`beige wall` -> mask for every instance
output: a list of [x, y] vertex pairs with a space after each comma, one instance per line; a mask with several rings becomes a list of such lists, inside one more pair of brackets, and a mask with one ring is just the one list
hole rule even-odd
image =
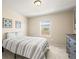
[[51, 23], [51, 37], [48, 38], [51, 38], [47, 40], [51, 41], [52, 39], [52, 43], [60, 44], [61, 45], [65, 45], [66, 41], [66, 32], [67, 34], [70, 33], [74, 33], [73, 30], [74, 32], [73, 23], [74, 23], [73, 20], [74, 19], [73, 14], [73, 10], [69, 10], [71, 11], [65, 11], [54, 14], [44, 16], [36, 17], [29, 18], [28, 23], [29, 27], [28, 25], [28, 35], [33, 36], [40, 36], [40, 21], [47, 20], [49, 20]]
[[[3, 32], [3, 34], [7, 32], [22, 32], [22, 33], [27, 35], [27, 18], [21, 15], [16, 12], [11, 8], [10, 7], [9, 5], [4, 4], [2, 10], [3, 8], [2, 13], [3, 18], [7, 18], [12, 20], [12, 28], [3, 28], [2, 32], [3, 30], [2, 34]], [[15, 27], [15, 21], [21, 21], [21, 28], [17, 29]]]

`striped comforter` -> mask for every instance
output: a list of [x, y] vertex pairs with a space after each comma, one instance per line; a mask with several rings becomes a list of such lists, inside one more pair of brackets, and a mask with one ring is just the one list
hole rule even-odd
[[35, 37], [28, 37], [24, 38], [20, 38], [10, 39], [3, 40], [2, 45], [4, 46], [2, 47], [16, 54], [26, 57], [30, 59], [41, 59], [45, 58], [45, 53], [47, 50], [48, 44], [46, 39], [45, 38]]

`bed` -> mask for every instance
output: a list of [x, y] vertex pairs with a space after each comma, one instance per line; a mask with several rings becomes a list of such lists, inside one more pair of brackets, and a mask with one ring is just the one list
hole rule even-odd
[[45, 53], [47, 52], [48, 48], [48, 43], [46, 39], [41, 37], [34, 37], [26, 36], [16, 33], [12, 32], [14, 33], [7, 33], [7, 38], [2, 41], [2, 47], [15, 54], [20, 55], [29, 59], [46, 59]]

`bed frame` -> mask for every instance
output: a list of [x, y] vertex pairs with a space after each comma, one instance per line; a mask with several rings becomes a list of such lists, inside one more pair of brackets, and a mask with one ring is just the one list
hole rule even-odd
[[[47, 59], [47, 54], [48, 54], [49, 48], [45, 54], [46, 59]], [[6, 49], [2, 47], [2, 53], [4, 53]], [[14, 54], [14, 59], [16, 59], [16, 56], [18, 55], [13, 53]], [[22, 58], [23, 56], [21, 56]], [[28, 57], [27, 59], [29, 59]], [[9, 50], [8, 51], [10, 52]], [[11, 52], [12, 53], [12, 52]], [[19, 55], [20, 56], [20, 55]]]

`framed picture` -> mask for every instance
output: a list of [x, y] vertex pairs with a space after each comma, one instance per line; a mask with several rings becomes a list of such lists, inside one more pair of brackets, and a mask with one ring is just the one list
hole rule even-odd
[[15, 28], [21, 28], [21, 21], [15, 21]]
[[3, 18], [2, 21], [2, 27], [5, 28], [12, 28], [12, 20], [7, 18]]

